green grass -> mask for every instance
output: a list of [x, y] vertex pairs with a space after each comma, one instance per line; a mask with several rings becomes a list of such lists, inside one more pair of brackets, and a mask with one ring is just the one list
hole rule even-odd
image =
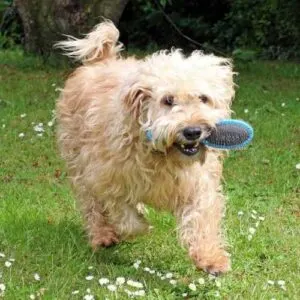
[[[0, 251], [7, 256], [0, 259], [0, 283], [6, 284], [5, 299], [29, 299], [29, 294], [35, 294], [41, 289], [45, 289], [43, 299], [82, 299], [89, 287], [97, 299], [127, 299], [125, 292], [119, 292], [115, 295], [99, 285], [98, 278], [105, 277], [112, 279], [121, 276], [143, 282], [146, 292], [146, 299], [182, 299], [182, 293], [188, 292], [191, 299], [214, 299], [218, 290], [221, 299], [299, 299], [300, 281], [299, 277], [300, 207], [300, 171], [295, 168], [300, 161], [300, 65], [289, 63], [256, 62], [246, 65], [237, 66], [239, 87], [233, 109], [237, 113], [233, 116], [249, 121], [255, 127], [255, 139], [252, 145], [245, 151], [231, 153], [225, 164], [225, 188], [229, 198], [225, 223], [231, 247], [233, 271], [218, 278], [219, 286], [204, 273], [196, 271], [188, 259], [185, 250], [179, 247], [176, 238], [174, 219], [168, 214], [150, 211], [148, 217], [154, 228], [152, 234], [93, 254], [87, 244], [80, 216], [75, 207], [74, 198], [67, 180], [63, 163], [59, 157], [56, 146], [54, 128], [48, 126], [58, 93], [55, 88], [61, 86], [68, 72], [43, 65], [42, 61], [32, 57], [26, 57], [20, 52], [0, 52]], [[142, 260], [142, 265], [162, 272], [173, 272], [179, 282], [176, 287], [140, 269], [136, 270], [131, 265], [138, 259]], [[250, 216], [253, 209], [266, 218], [258, 227], [251, 241], [248, 240], [249, 228], [255, 226], [256, 221]], [[31, 122], [44, 123], [45, 132], [43, 137], [37, 137]], [[205, 280], [205, 285], [197, 285], [197, 292], [191, 292], [187, 285], [202, 276]], [[278, 284], [267, 285], [268, 280], [285, 280], [286, 290], [279, 288]], [[15, 259], [10, 269], [3, 265], [10, 257]], [[94, 274], [94, 279], [90, 282], [84, 278], [89, 274]], [[34, 280], [34, 272], [42, 276], [40, 281]], [[75, 296], [70, 295], [75, 289], [81, 292]], [[243, 211], [245, 215], [238, 217], [238, 211]], [[28, 114], [23, 119], [19, 116], [24, 113]], [[23, 138], [18, 137], [20, 133], [26, 134]]]

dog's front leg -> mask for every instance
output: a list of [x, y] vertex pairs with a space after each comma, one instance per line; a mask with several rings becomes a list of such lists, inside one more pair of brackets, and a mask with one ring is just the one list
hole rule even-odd
[[179, 236], [182, 243], [187, 247], [191, 258], [197, 267], [215, 275], [225, 272], [230, 271], [230, 259], [224, 248], [225, 248], [225, 243], [222, 235], [221, 222], [224, 212], [224, 196], [219, 192], [215, 192], [207, 189], [207, 192], [201, 192], [201, 195], [198, 195], [180, 208], [177, 215], [179, 220]]

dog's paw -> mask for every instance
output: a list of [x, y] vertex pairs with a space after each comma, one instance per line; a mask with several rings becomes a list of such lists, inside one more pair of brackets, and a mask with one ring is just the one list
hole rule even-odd
[[193, 260], [195, 264], [198, 269], [201, 269], [213, 275], [217, 276], [223, 273], [225, 273], [231, 270], [231, 262], [229, 256], [225, 251], [221, 251], [221, 253], [219, 252], [212, 256], [211, 255], [206, 257], [200, 254], [190, 253], [190, 256]]
[[107, 226], [99, 229], [95, 235], [94, 233], [90, 242], [91, 246], [95, 252], [99, 247], [108, 247], [113, 245], [119, 243], [119, 239], [116, 233], [112, 227]]

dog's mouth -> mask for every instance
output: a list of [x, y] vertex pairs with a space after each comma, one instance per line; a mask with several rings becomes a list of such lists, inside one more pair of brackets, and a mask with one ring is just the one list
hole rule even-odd
[[181, 153], [188, 156], [192, 156], [196, 154], [200, 151], [200, 140], [193, 142], [182, 142], [184, 141], [179, 142], [175, 142], [174, 145]]

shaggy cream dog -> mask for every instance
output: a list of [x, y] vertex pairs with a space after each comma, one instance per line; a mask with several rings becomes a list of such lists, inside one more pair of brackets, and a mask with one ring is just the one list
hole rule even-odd
[[[62, 156], [66, 160], [70, 176], [85, 220], [90, 242], [93, 248], [100, 246], [108, 246], [146, 231], [149, 226], [137, 207], [139, 203], [151, 205], [155, 208], [172, 212], [177, 219], [179, 238], [197, 267], [212, 273], [227, 272], [230, 268], [230, 260], [225, 250], [225, 244], [221, 228], [221, 220], [224, 213], [224, 199], [220, 182], [222, 171], [222, 158], [220, 152], [203, 146], [200, 141], [208, 136], [210, 131], [218, 121], [230, 116], [230, 106], [234, 93], [233, 74], [230, 62], [226, 59], [195, 51], [187, 58], [178, 50], [158, 52], [141, 60], [133, 58], [122, 58], [119, 53], [122, 47], [118, 42], [119, 32], [111, 22], [105, 21], [82, 39], [71, 38], [58, 44], [72, 57], [84, 63], [68, 79], [57, 103], [58, 137]], [[152, 139], [147, 138], [147, 132], [152, 134]]]

